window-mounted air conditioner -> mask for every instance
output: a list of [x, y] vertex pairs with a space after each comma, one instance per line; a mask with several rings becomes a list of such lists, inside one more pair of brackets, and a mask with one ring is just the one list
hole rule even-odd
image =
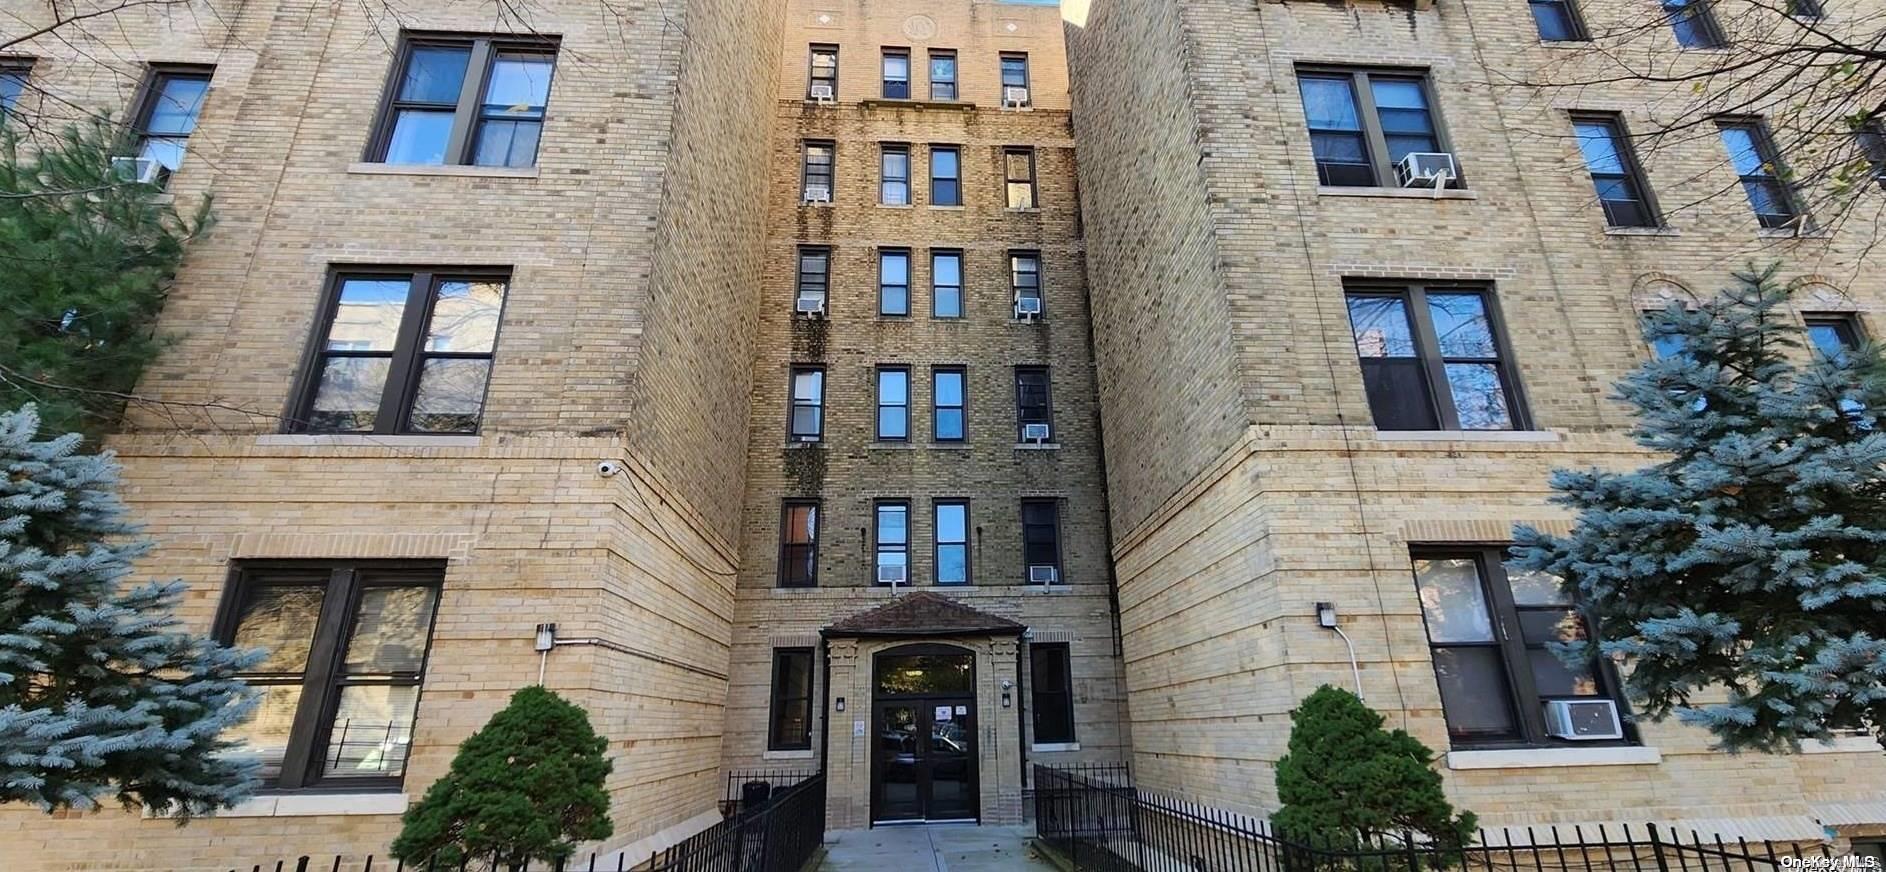
[[1051, 434], [1049, 425], [1044, 423], [1027, 423], [1022, 426], [1022, 440], [1027, 443], [1045, 443], [1049, 441]]
[[830, 187], [825, 185], [806, 185], [804, 193], [804, 201], [808, 203], [832, 203], [832, 192]]
[[823, 104], [835, 103], [835, 95], [833, 85], [821, 83], [810, 85], [809, 90], [809, 97], [812, 101]]
[[1058, 579], [1058, 568], [1052, 565], [1029, 565], [1028, 570], [1028, 583], [1047, 585], [1056, 583]]
[[1025, 87], [1010, 86], [1003, 89], [1003, 97], [1002, 104], [1003, 108], [1017, 109], [1029, 107], [1030, 99], [1029, 89]]
[[120, 181], [133, 183], [154, 184], [160, 181], [165, 170], [164, 166], [156, 160], [148, 158], [132, 156], [112, 156], [111, 161], [111, 168], [114, 175]]
[[802, 294], [796, 298], [795, 314], [810, 318], [819, 318], [824, 316], [826, 312], [826, 297], [822, 294]]
[[876, 577], [879, 584], [893, 585], [904, 584], [907, 580], [907, 565], [879, 565], [876, 571]]
[[1042, 314], [1042, 301], [1039, 297], [1025, 296], [1016, 298], [1014, 305], [1015, 317], [1020, 320], [1037, 320]]
[[1398, 161], [1395, 168], [1397, 180], [1400, 186], [1405, 188], [1432, 187], [1437, 193], [1459, 177], [1456, 162], [1452, 153], [1436, 152], [1411, 152]]
[[1547, 733], [1556, 738], [1576, 741], [1613, 740], [1624, 738], [1616, 702], [1609, 699], [1575, 699], [1571, 700], [1550, 700], [1545, 703], [1545, 717]]

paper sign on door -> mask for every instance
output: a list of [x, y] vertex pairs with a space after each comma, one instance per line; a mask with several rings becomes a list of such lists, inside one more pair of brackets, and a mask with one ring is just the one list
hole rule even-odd
[[935, 707], [934, 716], [934, 721], [948, 721], [952, 719], [952, 710], [950, 705], [940, 705]]
[[955, 707], [955, 714], [958, 716], [966, 716], [967, 712], [967, 706], [963, 705], [959, 705]]

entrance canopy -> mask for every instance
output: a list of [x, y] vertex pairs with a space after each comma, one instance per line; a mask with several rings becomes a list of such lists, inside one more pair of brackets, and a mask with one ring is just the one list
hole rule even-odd
[[1024, 625], [1004, 617], [980, 610], [931, 591], [917, 591], [898, 597], [889, 603], [843, 618], [820, 632], [828, 638], [989, 636], [1019, 636], [1027, 629]]

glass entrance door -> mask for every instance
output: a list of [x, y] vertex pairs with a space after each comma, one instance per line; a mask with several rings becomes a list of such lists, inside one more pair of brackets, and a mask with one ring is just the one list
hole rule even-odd
[[877, 703], [875, 716], [874, 781], [874, 820], [879, 821], [923, 820], [924, 816], [920, 780], [920, 771], [923, 755], [921, 715], [915, 703]]
[[878, 823], [930, 820], [972, 820], [978, 817], [979, 795], [976, 771], [974, 705], [972, 696], [879, 701], [874, 711], [873, 820]]

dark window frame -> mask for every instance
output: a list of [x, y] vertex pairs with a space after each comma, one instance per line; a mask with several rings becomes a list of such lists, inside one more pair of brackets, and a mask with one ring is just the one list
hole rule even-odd
[[[1736, 173], [1752, 212], [1763, 229], [1807, 228], [1809, 219], [1798, 189], [1787, 178], [1787, 165], [1782, 159], [1771, 131], [1762, 118], [1749, 116], [1724, 116], [1716, 119], [1721, 143], [1727, 152], [1728, 143], [1720, 137], [1730, 129], [1743, 130], [1749, 138], [1764, 171], [1753, 174], [1743, 174], [1734, 164], [1734, 154], [1729, 155], [1730, 169]], [[1747, 195], [1750, 185], [1773, 186], [1776, 203], [1789, 211], [1782, 213], [1761, 213], [1755, 211], [1754, 200]]]
[[[907, 143], [882, 142], [879, 146], [879, 205], [902, 207], [912, 205], [911, 160], [911, 149]], [[892, 176], [889, 171], [889, 159], [900, 154], [903, 159], [903, 176]], [[892, 184], [901, 185], [902, 201], [894, 202], [887, 197]]]
[[[284, 433], [363, 433], [375, 435], [476, 435], [480, 432], [504, 331], [505, 307], [509, 305], [513, 279], [510, 267], [474, 266], [418, 266], [345, 265], [329, 268], [313, 332], [307, 343], [282, 427]], [[392, 352], [357, 352], [329, 350], [323, 347], [338, 314], [345, 283], [350, 279], [396, 278], [405, 276], [410, 284]], [[391, 361], [372, 431], [324, 430], [308, 426], [319, 388], [323, 361], [332, 356], [386, 357]], [[471, 431], [417, 431], [410, 429], [410, 419], [425, 360], [430, 359], [485, 359], [489, 361], [484, 394], [480, 395], [479, 420]], [[431, 352], [422, 347], [440, 283], [459, 280], [504, 283], [504, 298], [500, 304], [490, 352]]]
[[[1448, 130], [1429, 68], [1311, 64], [1300, 64], [1295, 71], [1299, 82], [1306, 77], [1329, 79], [1347, 77], [1372, 178], [1368, 185], [1333, 184], [1327, 179], [1312, 147], [1312, 158], [1318, 169], [1318, 185], [1324, 187], [1394, 187], [1396, 175], [1380, 113], [1370, 83], [1375, 79], [1413, 81], [1419, 86], [1437, 151], [1455, 155], [1457, 169], [1460, 165], [1459, 156]], [[1446, 184], [1449, 189], [1466, 189], [1465, 172], [1462, 168], [1455, 179]], [[1298, 110], [1304, 114], [1306, 132], [1313, 134], [1318, 131], [1309, 126], [1308, 107], [1304, 105], [1299, 88]], [[1358, 131], [1330, 131], [1354, 136]]]
[[[913, 270], [912, 250], [895, 246], [878, 249], [878, 300], [877, 313], [879, 317], [890, 318], [908, 318], [911, 313], [911, 278]], [[902, 285], [887, 282], [884, 269], [893, 258], [902, 258], [904, 277]], [[901, 289], [903, 306], [900, 312], [891, 307], [892, 298], [890, 292], [894, 289]]]
[[[1445, 371], [1446, 363], [1493, 363], [1500, 377], [1510, 425], [1506, 431], [1529, 431], [1535, 428], [1520, 380], [1518, 367], [1495, 288], [1486, 284], [1419, 281], [1408, 282], [1351, 280], [1344, 283], [1345, 301], [1355, 296], [1400, 297], [1407, 311], [1419, 361], [1427, 384], [1430, 407], [1439, 430], [1466, 432], [1461, 426]], [[1449, 358], [1443, 354], [1427, 302], [1429, 293], [1480, 295], [1497, 358]], [[1377, 422], [1377, 430], [1423, 430], [1427, 428], [1384, 428]], [[1355, 347], [1354, 326], [1351, 321], [1351, 349]], [[1357, 351], [1359, 369], [1363, 359]], [[1376, 410], [1371, 402], [1372, 420]]]
[[1825, 7], [1817, 0], [1788, 0], [1788, 14], [1792, 17], [1803, 20], [1819, 20], [1826, 17]]
[[[788, 441], [797, 444], [817, 444], [823, 442], [828, 374], [824, 366], [813, 364], [795, 364], [789, 367], [788, 388], [788, 420], [787, 435]], [[800, 375], [818, 374], [818, 396], [814, 398], [802, 398], [798, 396], [797, 385]], [[798, 411], [802, 408], [814, 409], [817, 426], [813, 431], [802, 432], [797, 429]]]
[[[1660, 0], [1660, 5], [1671, 28], [1673, 38], [1681, 50], [1714, 50], [1728, 47], [1728, 39], [1715, 15], [1712, 0]], [[1694, 25], [1693, 33], [1700, 39], [1694, 42], [1686, 41], [1682, 19], [1686, 19]]]
[[[927, 54], [929, 64], [926, 68], [930, 91], [930, 100], [936, 102], [956, 102], [960, 95], [960, 64], [957, 51], [952, 49], [930, 49]], [[936, 62], [947, 59], [950, 63], [951, 77], [945, 80], [935, 78]], [[939, 95], [939, 85], [947, 85], [947, 95]]]
[[[962, 249], [932, 249], [930, 253], [932, 318], [948, 320], [960, 320], [966, 317], [967, 312], [965, 286], [964, 284], [965, 254]], [[938, 261], [945, 258], [953, 258], [956, 266], [956, 283], [947, 285], [939, 282], [937, 266]], [[955, 314], [939, 314], [942, 289], [953, 289], [956, 301]]]
[[[1034, 210], [1040, 208], [1037, 156], [1036, 149], [1030, 146], [1004, 146], [1002, 153], [1005, 204], [1008, 210]], [[1019, 157], [1026, 158], [1026, 177], [1017, 178], [1013, 172], [1013, 159]], [[1018, 190], [1026, 190], [1027, 201], [1026, 205], [1016, 205], [1016, 194]]]
[[1567, 36], [1557, 38], [1548, 37], [1543, 26], [1539, 26], [1540, 41], [1551, 43], [1591, 41], [1590, 31], [1575, 0], [1529, 0], [1529, 9], [1536, 25], [1540, 25], [1539, 15], [1541, 8], [1552, 8], [1558, 10], [1564, 17], [1567, 27]]
[[[1032, 72], [1028, 52], [1000, 52], [998, 58], [998, 97], [1002, 99], [1006, 98], [1006, 88], [1019, 87], [1026, 91], [1027, 105], [1032, 105]], [[1012, 63], [1019, 63], [1020, 80], [1019, 84], [1011, 83], [1009, 75]]]
[[[1011, 302], [1018, 301], [1025, 296], [1030, 296], [1041, 301], [1039, 319], [1046, 320], [1045, 295], [1042, 278], [1042, 256], [1040, 250], [1028, 249], [1013, 249], [1008, 252], [1011, 293]], [[1023, 276], [1033, 275], [1033, 285], [1024, 284]], [[1032, 262], [1033, 270], [1022, 269], [1024, 262]], [[1024, 291], [1032, 291], [1032, 294], [1024, 294]]]
[[[1450, 747], [1461, 750], [1557, 747], [1615, 747], [1641, 744], [1621, 690], [1622, 683], [1609, 657], [1593, 656], [1592, 674], [1600, 692], [1591, 696], [1540, 695], [1531, 671], [1529, 651], [1540, 649], [1523, 639], [1519, 616], [1524, 612], [1574, 611], [1580, 618], [1593, 641], [1601, 638], [1599, 626], [1579, 604], [1574, 590], [1570, 606], [1517, 606], [1505, 566], [1508, 544], [1417, 544], [1410, 547], [1410, 579], [1419, 591], [1419, 578], [1413, 565], [1422, 559], [1470, 559], [1475, 562], [1481, 596], [1487, 607], [1494, 637], [1493, 642], [1433, 642], [1424, 609], [1423, 624], [1430, 652], [1437, 648], [1464, 647], [1495, 648], [1507, 681], [1507, 703], [1517, 731], [1504, 737], [1456, 738], [1450, 734]], [[1560, 740], [1546, 735], [1543, 706], [1546, 700], [1560, 698], [1609, 699], [1616, 704], [1624, 738], [1617, 740]]]
[[[1607, 227], [1632, 227], [1659, 228], [1665, 226], [1661, 210], [1652, 191], [1623, 118], [1619, 113], [1588, 112], [1572, 112], [1570, 116], [1575, 141], [1583, 138], [1578, 131], [1579, 125], [1603, 126], [1608, 133], [1624, 170], [1622, 174], [1604, 173], [1601, 178], [1622, 180], [1636, 195], [1643, 212], [1643, 222], [1615, 221], [1611, 202], [1599, 196], [1599, 202]], [[1589, 161], [1585, 161], [1581, 148], [1580, 157], [1593, 181], [1595, 191], [1601, 176], [1591, 168]]]
[[[1069, 745], [1078, 742], [1074, 702], [1071, 646], [1067, 643], [1031, 643], [1028, 675], [1033, 727], [1031, 745]], [[1065, 682], [1058, 688], [1043, 687], [1037, 678], [1041, 669], [1037, 659], [1045, 656], [1059, 659], [1058, 669]], [[1044, 696], [1050, 700], [1059, 699], [1059, 716], [1051, 724], [1049, 716], [1056, 714], [1044, 700]], [[1051, 730], [1044, 737], [1044, 729]]]
[[[795, 268], [796, 274], [794, 293], [795, 300], [808, 294], [816, 294], [830, 306], [830, 274], [833, 251], [829, 246], [799, 246], [796, 252]], [[822, 258], [823, 270], [818, 272], [807, 271], [808, 258]]]
[[[1803, 329], [1809, 331], [1817, 327], [1827, 327], [1833, 329], [1844, 351], [1855, 349], [1867, 341], [1867, 334], [1858, 316], [1854, 313], [1814, 311], [1802, 313]], [[1808, 346], [1820, 353], [1819, 344], [1809, 339]]]
[[[0, 57], [0, 79], [14, 79], [17, 84], [17, 90], [9, 101], [0, 99], [0, 126], [4, 126], [6, 119], [25, 114], [20, 103], [26, 99], [27, 91], [33, 87], [31, 81], [36, 59], [31, 57], [17, 56]], [[0, 97], [4, 97], [4, 92], [0, 92]]]
[[[962, 180], [962, 148], [956, 145], [934, 145], [929, 145], [930, 185], [930, 205], [941, 206], [964, 206]], [[954, 175], [948, 176], [939, 175], [937, 167], [937, 156], [941, 153], [953, 156], [955, 165]], [[951, 195], [947, 197], [939, 196], [939, 190], [948, 190]], [[947, 188], [940, 187], [940, 183], [947, 183]]]
[[530, 55], [548, 57], [551, 68], [551, 81], [546, 84], [544, 109], [540, 117], [534, 119], [539, 125], [538, 142], [528, 167], [535, 167], [542, 152], [543, 134], [548, 125], [548, 109], [560, 52], [560, 37], [420, 32], [404, 32], [386, 80], [363, 160], [368, 163], [385, 163], [399, 111], [410, 108], [430, 108], [441, 111], [445, 104], [415, 103], [399, 100], [400, 88], [416, 48], [432, 46], [468, 47], [470, 52], [459, 95], [453, 106], [453, 121], [441, 166], [482, 166], [475, 163], [477, 140], [485, 120], [483, 106], [494, 62], [504, 55]]
[[[781, 505], [778, 566], [776, 572], [775, 587], [786, 589], [818, 588], [818, 557], [824, 517], [821, 501], [814, 499], [789, 499], [783, 499]], [[812, 525], [809, 539], [803, 542], [794, 540], [793, 511], [801, 508], [810, 509]], [[795, 582], [789, 569], [802, 551], [810, 573], [803, 583]]]
[[[320, 773], [332, 739], [332, 724], [344, 686], [376, 685], [420, 688], [414, 707], [414, 724], [424, 700], [424, 685], [437, 628], [447, 562], [442, 560], [233, 560], [212, 625], [212, 635], [220, 644], [233, 646], [248, 596], [258, 587], [323, 585], [323, 601], [300, 682], [301, 692], [280, 773], [274, 783], [262, 786], [264, 793], [305, 792], [389, 792], [401, 789], [406, 774], [377, 778], [338, 778]], [[417, 672], [348, 678], [342, 662], [356, 627], [354, 622], [362, 591], [377, 587], [426, 587], [434, 590], [426, 637]], [[292, 683], [289, 673], [280, 673], [276, 679], [250, 678], [255, 684], [286, 685]]]
[[[180, 140], [187, 155], [187, 141], [194, 137], [194, 131], [201, 120], [200, 113], [209, 101], [208, 89], [214, 83], [214, 65], [175, 63], [152, 63], [147, 66], [133, 101], [132, 130], [136, 140], [133, 146], [133, 154], [142, 156], [146, 142], [155, 139]], [[192, 119], [190, 132], [180, 136], [173, 134], [154, 134], [149, 129], [149, 125], [163, 95], [165, 83], [172, 80], [202, 81], [206, 87], [203, 102], [198, 108], [199, 115]], [[168, 170], [158, 181], [160, 188], [168, 183]], [[181, 159], [177, 171], [181, 171]]]
[[[881, 83], [881, 98], [888, 100], [907, 100], [911, 98], [912, 56], [910, 49], [906, 47], [887, 47], [881, 49], [880, 77]], [[892, 78], [889, 71], [890, 62], [895, 58], [902, 58], [904, 66], [904, 76], [901, 81]], [[901, 93], [893, 93], [901, 88]]]
[[[1055, 585], [1066, 584], [1063, 570], [1064, 552], [1063, 548], [1061, 499], [1056, 497], [1031, 497], [1020, 500], [1020, 527], [1022, 542], [1022, 566], [1021, 579], [1024, 584], [1028, 583], [1029, 566], [1052, 565], [1055, 570]], [[1049, 564], [1029, 561], [1030, 527], [1038, 528], [1047, 527], [1050, 534], [1049, 542], [1053, 547], [1053, 562]], [[1030, 524], [1028, 511], [1032, 507], [1045, 507], [1052, 516], [1052, 524]]]
[[[914, 531], [911, 500], [898, 498], [883, 498], [873, 500], [871, 518], [871, 539], [872, 545], [871, 586], [889, 586], [878, 580], [879, 569], [887, 564], [883, 562], [886, 554], [902, 554], [905, 571], [904, 585], [911, 585], [913, 577], [911, 559], [911, 548]], [[902, 543], [886, 541], [882, 535], [883, 530], [882, 517], [885, 512], [901, 509], [904, 519]]]
[[[810, 647], [779, 647], [773, 649], [771, 680], [769, 691], [768, 751], [786, 751], [809, 750], [811, 746], [813, 711], [816, 678], [814, 649]], [[804, 665], [806, 693], [804, 697], [787, 697], [782, 695], [785, 671], [792, 662], [801, 659]], [[804, 736], [785, 740], [781, 735], [786, 716], [793, 713], [786, 706], [798, 708], [804, 727]]]
[[[910, 412], [912, 383], [911, 380], [911, 368], [906, 365], [880, 365], [874, 369], [874, 389], [876, 400], [874, 423], [874, 434], [877, 442], [910, 442], [911, 420]], [[900, 404], [886, 404], [883, 388], [885, 375], [901, 375], [903, 379], [904, 401]], [[887, 409], [902, 409], [903, 435], [895, 436], [885, 436], [883, 425], [884, 414]]]
[[[823, 83], [831, 86], [834, 102], [838, 96], [839, 67], [839, 46], [834, 44], [814, 43], [808, 46], [807, 100], [812, 99], [811, 94], [813, 86]], [[821, 55], [829, 55], [831, 59], [830, 76], [820, 76], [819, 59]]]
[[[974, 533], [971, 501], [966, 498], [937, 498], [932, 501], [932, 582], [938, 586], [969, 586], [975, 584], [973, 550], [970, 543]], [[942, 551], [945, 546], [960, 546], [963, 550], [964, 577], [962, 581], [944, 581], [942, 577]], [[941, 511], [946, 507], [961, 507], [963, 515], [963, 539], [945, 541], [942, 537]]]
[[[968, 440], [968, 421], [967, 416], [969, 384], [967, 367], [959, 365], [940, 365], [932, 368], [931, 384], [932, 388], [932, 440], [936, 442], [949, 443], [962, 443]], [[946, 375], [955, 375], [960, 381], [961, 404], [947, 405], [940, 402], [941, 393], [938, 389], [939, 378]], [[949, 437], [941, 435], [938, 425], [943, 412], [954, 410], [961, 416], [961, 436]]]
[[[1024, 428], [1030, 424], [1046, 424], [1049, 430], [1048, 443], [1054, 442], [1056, 436], [1053, 412], [1053, 393], [1050, 367], [1044, 365], [1016, 365], [1014, 369], [1016, 408], [1016, 441], [1021, 442]], [[1039, 375], [1040, 381], [1041, 403], [1026, 403], [1024, 395], [1027, 386], [1024, 379]]]
[[[835, 200], [836, 146], [834, 141], [826, 139], [805, 139], [802, 144], [801, 151], [802, 163], [801, 196], [803, 202], [812, 202], [811, 191], [816, 181], [822, 180], [827, 198], [822, 202], [831, 202]], [[824, 149], [824, 158], [822, 164], [814, 159], [814, 149]]]

